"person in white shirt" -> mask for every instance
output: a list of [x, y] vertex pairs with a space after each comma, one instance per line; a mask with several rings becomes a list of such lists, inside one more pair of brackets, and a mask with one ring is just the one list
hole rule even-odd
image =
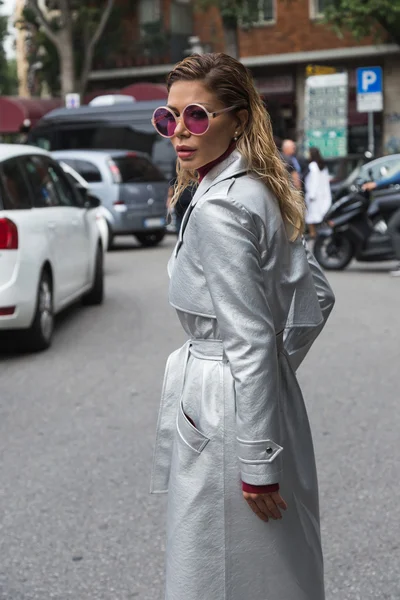
[[331, 205], [332, 201], [328, 168], [319, 150], [312, 146], [309, 151], [310, 155], [309, 171], [305, 179], [305, 198], [307, 210], [306, 211], [306, 222], [308, 226], [310, 237], [315, 239], [316, 235], [316, 226], [323, 221], [325, 215]]

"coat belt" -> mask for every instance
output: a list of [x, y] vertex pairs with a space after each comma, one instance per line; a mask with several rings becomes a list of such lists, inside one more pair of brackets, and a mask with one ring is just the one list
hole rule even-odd
[[[222, 340], [212, 339], [197, 339], [199, 338], [189, 340], [189, 352], [194, 356], [201, 359], [218, 361], [226, 359], [226, 356], [224, 352]], [[276, 334], [277, 353], [281, 353], [284, 348], [284, 332], [282, 331]]]

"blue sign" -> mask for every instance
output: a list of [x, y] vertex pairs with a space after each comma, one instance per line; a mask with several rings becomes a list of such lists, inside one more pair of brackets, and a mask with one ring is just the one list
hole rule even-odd
[[357, 68], [357, 94], [382, 93], [383, 89], [383, 82], [382, 67], [366, 67], [364, 68]]

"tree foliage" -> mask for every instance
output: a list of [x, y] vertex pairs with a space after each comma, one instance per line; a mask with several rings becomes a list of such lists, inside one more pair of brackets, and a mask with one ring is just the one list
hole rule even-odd
[[350, 31], [357, 39], [373, 34], [376, 41], [389, 42], [400, 44], [400, 0], [331, 0], [327, 5], [325, 13], [325, 22], [332, 26], [335, 31], [339, 36], [343, 35], [344, 30]]
[[28, 30], [30, 42], [29, 62], [31, 66], [40, 63], [41, 67], [37, 72], [39, 77], [46, 81], [54, 94], [61, 89], [62, 95], [72, 92], [84, 93], [86, 89], [88, 78], [100, 41], [104, 37], [106, 28], [110, 21], [115, 10], [114, 0], [47, 0], [48, 11], [45, 13], [39, 0], [28, 0], [21, 20], [17, 25]]
[[[18, 87], [18, 81], [16, 73], [16, 68], [15, 61], [11, 61], [7, 59], [6, 52], [4, 46], [4, 44], [8, 36], [8, 17], [0, 15], [0, 95], [12, 95], [16, 94]], [[4, 3], [0, 0], [0, 9], [2, 5]]]

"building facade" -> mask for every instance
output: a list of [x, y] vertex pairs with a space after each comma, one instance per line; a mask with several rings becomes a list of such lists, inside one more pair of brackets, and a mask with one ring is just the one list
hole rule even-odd
[[[293, 137], [302, 143], [304, 135], [304, 92], [307, 67], [311, 65], [325, 65], [348, 71], [349, 83], [348, 116], [348, 153], [364, 152], [367, 148], [367, 115], [356, 111], [356, 68], [364, 66], [382, 66], [384, 75], [384, 111], [375, 115], [376, 152], [400, 152], [400, 111], [397, 98], [400, 87], [400, 48], [392, 44], [375, 45], [373, 38], [357, 41], [347, 32], [340, 39], [322, 20], [325, 0], [296, 0], [289, 2], [278, 0], [260, 0], [259, 22], [250, 28], [238, 27], [236, 34], [237, 55], [244, 64], [250, 68], [272, 118], [276, 136]], [[192, 0], [138, 0], [130, 21], [125, 24], [125, 50], [95, 65], [90, 77], [92, 89], [118, 88], [136, 81], [163, 82], [172, 65], [195, 49], [206, 51], [226, 51], [228, 42], [219, 11], [213, 7], [206, 12], [194, 11]]]

